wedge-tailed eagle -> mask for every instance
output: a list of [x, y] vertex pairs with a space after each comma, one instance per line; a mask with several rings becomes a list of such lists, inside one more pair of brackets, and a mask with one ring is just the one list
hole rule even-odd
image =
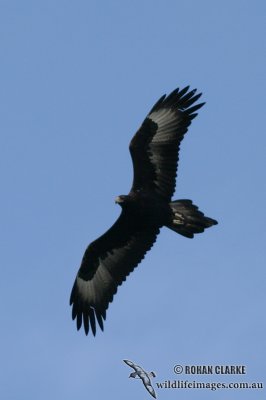
[[130, 142], [129, 148], [132, 159], [134, 171], [134, 177], [132, 187], [128, 195], [120, 195], [115, 200], [122, 208], [120, 216], [111, 228], [87, 247], [74, 283], [70, 299], [72, 307], [72, 318], [76, 320], [78, 331], [83, 323], [86, 336], [91, 328], [92, 334], [96, 335], [96, 320], [103, 331], [103, 322], [106, 318], [106, 311], [113, 298], [119, 286], [141, 261], [153, 245], [160, 230], [164, 226], [186, 237], [190, 238], [217, 223], [214, 219], [206, 217], [191, 200], [171, 200], [175, 189], [180, 144], [192, 121], [197, 115], [196, 111], [202, 107], [204, 103], [195, 104], [202, 94], [196, 94], [196, 89], [189, 92], [189, 86], [181, 90], [177, 89], [167, 96], [162, 96], [151, 109], [141, 126]]

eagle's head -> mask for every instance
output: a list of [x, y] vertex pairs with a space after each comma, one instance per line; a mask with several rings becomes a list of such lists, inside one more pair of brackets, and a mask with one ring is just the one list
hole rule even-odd
[[124, 195], [119, 195], [121, 196], [117, 196], [115, 199], [115, 203], [120, 205], [122, 207], [127, 200], [128, 196]]

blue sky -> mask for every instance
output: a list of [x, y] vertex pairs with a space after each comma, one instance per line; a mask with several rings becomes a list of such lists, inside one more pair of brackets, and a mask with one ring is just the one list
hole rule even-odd
[[[1, 88], [0, 92], [1, 266], [1, 356], [0, 395], [4, 400], [59, 399], [118, 398], [151, 399], [138, 380], [127, 379], [130, 370], [122, 361], [125, 357], [158, 374], [154, 382], [176, 379], [219, 382], [266, 382], [265, 353], [266, 324], [265, 319], [265, 205], [266, 199], [265, 176], [265, 67], [266, 5], [264, 1], [150, 1], [23, 1], [1, 0], [0, 7]], [[76, 331], [68, 301], [74, 278], [87, 244], [105, 231], [115, 220], [121, 211], [113, 199], [119, 194], [126, 194], [131, 187], [132, 167], [127, 145], [154, 102], [163, 94], [188, 84], [201, 90], [206, 103], [182, 143], [176, 198], [190, 198], [209, 216], [217, 219], [220, 224], [191, 241], [163, 228], [153, 249], [120, 289], [108, 311], [105, 331], [94, 338]], [[157, 390], [158, 399], [261, 399], [263, 395], [260, 390]], [[246, 376], [178, 376], [173, 373], [174, 364], [191, 365], [247, 365]]]

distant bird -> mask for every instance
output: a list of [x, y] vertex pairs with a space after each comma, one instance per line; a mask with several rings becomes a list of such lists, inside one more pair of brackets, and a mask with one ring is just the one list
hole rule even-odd
[[106, 311], [113, 298], [119, 286], [141, 261], [154, 243], [161, 227], [165, 226], [186, 237], [190, 238], [217, 223], [214, 219], [206, 217], [191, 200], [171, 200], [175, 190], [175, 186], [180, 144], [192, 120], [197, 115], [196, 111], [202, 107], [204, 103], [192, 105], [200, 98], [201, 94], [195, 94], [197, 89], [190, 91], [188, 86], [182, 90], [176, 89], [169, 96], [164, 95], [156, 103], [131, 141], [129, 148], [133, 162], [134, 174], [133, 185], [128, 195], [119, 195], [115, 201], [121, 206], [122, 211], [118, 219], [110, 229], [87, 247], [71, 293], [70, 301], [73, 321], [76, 317], [77, 327], [79, 331], [83, 321], [84, 329], [87, 336], [90, 328], [94, 336], [96, 332], [96, 320], [103, 331], [103, 321], [106, 317]]
[[156, 394], [154, 389], [151, 383], [151, 381], [150, 377], [154, 377], [156, 376], [154, 372], [147, 373], [144, 369], [139, 366], [133, 363], [132, 361], [128, 360], [123, 360], [127, 365], [134, 369], [135, 372], [131, 373], [129, 376], [129, 377], [136, 378], [140, 378], [148, 392], [155, 398], [156, 398]]

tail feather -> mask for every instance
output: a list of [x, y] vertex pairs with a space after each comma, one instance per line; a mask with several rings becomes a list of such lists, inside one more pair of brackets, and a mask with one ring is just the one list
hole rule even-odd
[[172, 230], [184, 236], [189, 238], [193, 238], [195, 234], [203, 232], [205, 229], [217, 224], [217, 221], [204, 215], [203, 212], [199, 211], [197, 206], [193, 204], [191, 200], [184, 199], [186, 200], [177, 200], [170, 203], [170, 205], [172, 212], [172, 219], [171, 223], [167, 226]]

